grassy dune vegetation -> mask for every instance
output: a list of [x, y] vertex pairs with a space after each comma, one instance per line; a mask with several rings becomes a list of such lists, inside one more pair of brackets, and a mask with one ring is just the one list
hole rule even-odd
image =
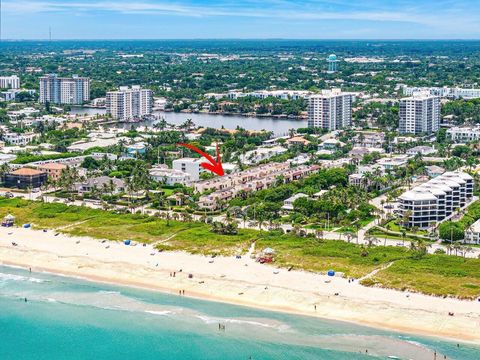
[[480, 296], [480, 260], [443, 255], [421, 255], [402, 247], [389, 247], [377, 246], [368, 248], [341, 241], [320, 241], [307, 237], [296, 237], [275, 232], [263, 232], [251, 230], [239, 230], [238, 235], [222, 235], [211, 232], [209, 225], [195, 222], [187, 223], [175, 221], [168, 221], [143, 215], [117, 214], [110, 212], [82, 207], [69, 206], [58, 203], [48, 204], [17, 199], [0, 199], [0, 218], [10, 213], [16, 216], [18, 224], [31, 223], [37, 228], [48, 228], [69, 234], [119, 241], [126, 239], [155, 244], [159, 249], [170, 250], [181, 250], [193, 253], [231, 255], [246, 252], [253, 240], [258, 251], [270, 246], [276, 250], [275, 265], [318, 272], [323, 272], [332, 269], [342, 272], [347, 276], [359, 278], [379, 269], [377, 273], [363, 280], [364, 284], [370, 286], [381, 286], [398, 289], [415, 291], [442, 296], [447, 295], [465, 298], [474, 298]]

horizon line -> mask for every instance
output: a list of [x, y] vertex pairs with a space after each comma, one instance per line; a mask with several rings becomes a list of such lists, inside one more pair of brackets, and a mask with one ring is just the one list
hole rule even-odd
[[37, 41], [59, 42], [66, 41], [234, 41], [232, 40], [239, 41], [480, 41], [480, 38], [281, 38], [277, 37], [253, 38], [237, 38], [234, 37], [230, 38], [117, 38], [66, 38], [60, 39], [38, 38], [19, 38], [17, 39], [13, 38], [1, 39], [1, 42]]

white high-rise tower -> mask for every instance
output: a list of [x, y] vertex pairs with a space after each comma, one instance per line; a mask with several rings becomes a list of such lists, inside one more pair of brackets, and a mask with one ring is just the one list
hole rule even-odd
[[148, 89], [143, 89], [139, 86], [132, 86], [131, 88], [127, 87], [120, 87], [118, 91], [113, 91], [107, 92], [106, 99], [107, 114], [111, 115], [113, 119], [123, 121], [135, 119], [140, 119], [145, 116], [152, 114], [153, 108], [153, 92]]
[[425, 92], [418, 92], [409, 97], [400, 100], [399, 118], [399, 132], [402, 134], [430, 134], [439, 130], [440, 126], [441, 106], [439, 97]]
[[59, 77], [55, 74], [49, 74], [40, 78], [40, 97], [39, 101], [42, 103], [50, 102], [48, 103], [61, 104], [80, 105], [90, 100], [90, 79], [85, 77], [80, 77], [76, 75], [72, 76], [71, 78]]
[[321, 94], [317, 94], [309, 96], [308, 113], [308, 127], [313, 128], [320, 128], [330, 130], [330, 131], [344, 128], [350, 126], [352, 121], [352, 104], [354, 95], [350, 93], [345, 93], [338, 89], [334, 89], [332, 90], [323, 90]]

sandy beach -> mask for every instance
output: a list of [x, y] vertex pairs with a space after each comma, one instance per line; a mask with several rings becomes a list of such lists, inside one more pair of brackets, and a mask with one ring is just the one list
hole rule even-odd
[[[159, 252], [147, 245], [127, 246], [122, 243], [106, 242], [84, 237], [70, 237], [65, 235], [20, 228], [0, 228], [0, 264], [30, 268], [34, 271], [45, 271], [98, 281], [143, 288], [177, 294], [184, 290], [186, 296], [231, 303], [355, 323], [385, 329], [462, 341], [480, 343], [480, 302], [435, 297], [386, 289], [365, 287], [345, 279], [298, 271], [289, 271], [257, 263], [246, 255], [239, 259], [232, 257], [219, 257], [213, 258], [177, 252]], [[455, 316], [449, 316], [448, 312], [454, 312]]]

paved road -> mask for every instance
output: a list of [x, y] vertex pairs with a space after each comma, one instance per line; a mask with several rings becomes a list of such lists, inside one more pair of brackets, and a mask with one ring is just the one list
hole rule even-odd
[[[358, 237], [349, 238], [346, 234], [329, 231], [323, 231], [323, 239], [328, 240], [339, 240], [359, 244], [363, 244], [367, 245], [366, 234], [369, 229], [376, 225], [376, 221], [372, 221], [364, 227], [358, 231]], [[410, 242], [406, 241], [391, 239], [380, 237], [376, 237], [373, 245], [396, 246], [401, 246], [410, 247]], [[142, 214], [153, 215], [159, 213], [170, 213], [171, 216], [178, 213], [171, 211], [164, 211], [153, 209], [148, 209], [146, 205], [132, 209], [133, 212], [141, 211]], [[66, 202], [67, 205], [86, 206], [91, 208], [102, 209], [102, 205], [97, 201], [81, 201], [77, 200], [72, 202]], [[15, 196], [30, 200], [39, 200], [42, 196], [42, 192], [28, 194], [11, 191]], [[255, 224], [250, 221], [244, 222], [239, 220], [239, 228], [244, 228], [248, 229], [259, 230], [259, 225]], [[438, 249], [443, 249], [447, 254], [447, 246], [438, 243], [430, 245], [427, 251], [432, 254]], [[378, 208], [381, 208], [381, 202], [387, 198], [384, 194], [371, 200], [370, 203]], [[474, 247], [471, 252], [466, 253], [464, 257], [472, 258], [476, 258], [480, 257], [480, 248]], [[60, 202], [65, 203], [65, 199], [44, 195], [42, 199], [46, 202]], [[293, 226], [289, 224], [283, 224], [279, 227], [285, 232], [292, 232]], [[212, 218], [214, 221], [225, 222], [225, 215], [219, 215]], [[315, 234], [315, 230], [306, 228], [301, 228], [308, 234]], [[192, 219], [197, 221], [201, 219], [202, 215], [192, 215]], [[268, 230], [268, 224], [263, 224], [261, 230]], [[116, 208], [127, 208], [124, 206], [116, 206]], [[449, 255], [456, 255], [454, 252]], [[387, 214], [382, 214], [383, 218]], [[462, 256], [459, 252], [457, 256]]]

